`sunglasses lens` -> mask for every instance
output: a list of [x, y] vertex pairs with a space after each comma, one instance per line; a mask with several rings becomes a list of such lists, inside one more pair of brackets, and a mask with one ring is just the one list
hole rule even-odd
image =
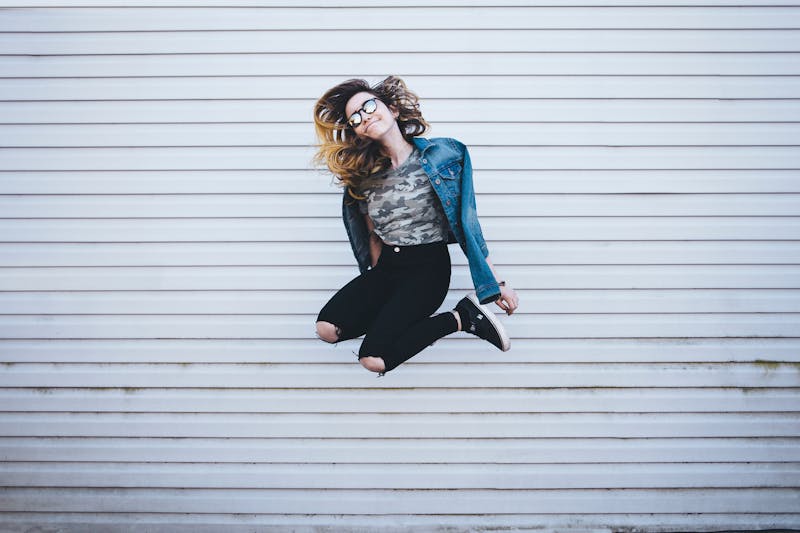
[[374, 113], [377, 108], [377, 103], [375, 99], [370, 99], [365, 102], [363, 106], [363, 110], [368, 114], [370, 114]]
[[359, 125], [362, 121], [362, 120], [361, 116], [359, 112], [355, 113], [349, 117], [348, 122], [349, 125], [354, 128]]

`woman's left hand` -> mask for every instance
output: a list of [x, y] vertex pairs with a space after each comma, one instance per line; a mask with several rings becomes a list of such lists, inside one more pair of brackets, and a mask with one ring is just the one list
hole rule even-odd
[[513, 314], [518, 307], [519, 303], [519, 299], [515, 291], [509, 285], [500, 285], [500, 296], [495, 303], [508, 315]]

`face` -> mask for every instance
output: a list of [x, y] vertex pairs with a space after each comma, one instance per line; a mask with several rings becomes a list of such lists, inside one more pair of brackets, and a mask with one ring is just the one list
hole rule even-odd
[[399, 114], [388, 107], [376, 96], [367, 92], [360, 92], [350, 98], [345, 107], [345, 116], [349, 119], [355, 118], [357, 123], [359, 115], [362, 122], [352, 127], [356, 135], [378, 140], [392, 128], [399, 128], [396, 119]]

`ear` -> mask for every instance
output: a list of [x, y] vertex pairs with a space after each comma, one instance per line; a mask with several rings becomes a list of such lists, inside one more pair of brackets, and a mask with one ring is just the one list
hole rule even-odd
[[391, 112], [393, 117], [396, 119], [398, 118], [400, 113], [398, 108], [394, 105], [389, 105], [391, 106], [387, 106]]

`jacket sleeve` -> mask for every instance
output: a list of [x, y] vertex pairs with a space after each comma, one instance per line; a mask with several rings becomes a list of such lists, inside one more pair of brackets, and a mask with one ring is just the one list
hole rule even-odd
[[477, 296], [482, 304], [494, 301], [500, 296], [500, 288], [486, 259], [489, 255], [489, 250], [482, 232], [477, 212], [472, 173], [471, 160], [466, 146], [461, 144], [463, 151], [463, 161], [461, 181], [461, 211], [460, 215], [467, 251], [467, 257], [470, 263], [470, 269]]
[[489, 257], [489, 250], [482, 232], [482, 228], [478, 219], [472, 172], [471, 159], [467, 147], [463, 145], [463, 164], [461, 186], [461, 222], [463, 228], [468, 229], [482, 253], [484, 258]]
[[342, 212], [345, 228], [355, 257], [360, 271], [362, 273], [369, 269], [371, 265], [369, 243], [369, 232], [364, 217], [360, 212], [357, 201], [349, 195], [348, 189], [345, 188], [342, 201]]

